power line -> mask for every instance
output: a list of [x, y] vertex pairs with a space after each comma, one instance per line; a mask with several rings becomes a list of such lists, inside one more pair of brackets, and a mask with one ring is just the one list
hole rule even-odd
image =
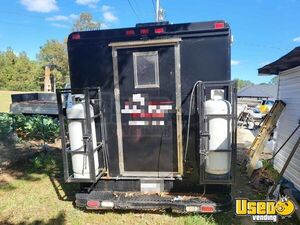
[[140, 18], [134, 8], [130, 1], [131, 0], [127, 0], [133, 12], [137, 18], [139, 21], [140, 19]]
[[137, 6], [137, 11], [141, 13], [138, 15], [141, 15], [141, 19], [144, 20], [144, 10], [142, 13], [142, 11], [139, 4], [137, 0], [132, 1], [135, 3], [133, 4]]
[[152, 5], [154, 10], [154, 14], [156, 14], [156, 7], [154, 1], [155, 0], [150, 0], [152, 1]]

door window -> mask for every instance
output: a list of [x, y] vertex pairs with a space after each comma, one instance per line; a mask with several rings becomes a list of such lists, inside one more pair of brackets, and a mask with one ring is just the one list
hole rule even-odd
[[159, 77], [158, 56], [158, 52], [156, 51], [151, 51], [147, 52], [134, 52], [133, 55], [134, 77], [134, 82], [135, 88], [158, 88], [159, 86]]

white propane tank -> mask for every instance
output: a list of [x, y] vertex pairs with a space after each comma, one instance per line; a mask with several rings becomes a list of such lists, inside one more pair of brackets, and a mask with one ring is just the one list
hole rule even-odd
[[[69, 131], [69, 135], [71, 151], [84, 152], [83, 131], [83, 120], [79, 120], [85, 118], [85, 103], [82, 102], [67, 106], [67, 115], [68, 119], [73, 119], [69, 121], [68, 127]], [[74, 153], [76, 154], [72, 154], [72, 166], [74, 174], [74, 178], [90, 178], [89, 159], [87, 154], [78, 154]], [[96, 134], [95, 123], [94, 119], [91, 119], [91, 129], [92, 133], [93, 149], [97, 148]], [[95, 151], [94, 154], [95, 173], [97, 176], [98, 172], [99, 163], [98, 160], [98, 151]], [[94, 115], [94, 110], [91, 104], [90, 107], [90, 116], [93, 117]]]
[[[221, 117], [208, 117], [206, 127], [208, 127], [208, 131], [210, 136], [209, 141], [208, 151], [206, 159], [206, 172], [210, 174], [217, 175], [223, 175], [227, 174], [230, 170], [231, 157], [230, 152], [215, 152], [215, 150], [231, 150], [231, 120], [228, 121], [228, 119], [220, 116]], [[220, 89], [211, 90], [211, 99], [204, 102], [204, 114], [206, 115], [231, 114], [231, 105], [228, 101], [224, 100], [224, 91]]]

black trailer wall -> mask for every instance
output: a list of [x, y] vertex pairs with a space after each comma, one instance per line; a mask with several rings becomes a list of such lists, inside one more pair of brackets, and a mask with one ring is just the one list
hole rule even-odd
[[[105, 116], [107, 124], [107, 140], [109, 155], [109, 166], [110, 176], [116, 176], [120, 175], [119, 168], [116, 126], [116, 117], [114, 91], [113, 64], [112, 63], [112, 48], [107, 45], [112, 42], [133, 41], [135, 40], [148, 39], [181, 38], [180, 48], [181, 76], [181, 93], [182, 105], [183, 131], [183, 146], [185, 146], [187, 121], [190, 95], [193, 86], [197, 80], [208, 81], [230, 80], [230, 30], [226, 23], [224, 29], [214, 29], [214, 22], [208, 22], [204, 23], [199, 23], [168, 25], [164, 26], [166, 33], [158, 35], [137, 35], [133, 37], [126, 37], [124, 34], [127, 29], [133, 29], [138, 32], [137, 28], [129, 28], [123, 29], [83, 32], [78, 33], [80, 38], [73, 39], [71, 34], [68, 41], [68, 47], [71, 82], [72, 88], [92, 87], [99, 86], [102, 88], [105, 111]], [[188, 153], [190, 167], [194, 168], [191, 174], [192, 179], [197, 179], [198, 175], [196, 159], [197, 149], [197, 127], [194, 122], [191, 127], [190, 142]], [[194, 116], [191, 121], [195, 121]]]

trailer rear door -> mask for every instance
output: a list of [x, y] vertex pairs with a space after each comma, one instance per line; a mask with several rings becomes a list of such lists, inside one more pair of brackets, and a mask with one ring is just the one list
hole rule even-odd
[[120, 174], [126, 176], [174, 177], [182, 174], [182, 133], [180, 83], [180, 56], [179, 51], [180, 43], [180, 39], [165, 39], [161, 40], [140, 41], [111, 43], [112, 48], [114, 72], [114, 90], [116, 111], [118, 140], [119, 162]]

